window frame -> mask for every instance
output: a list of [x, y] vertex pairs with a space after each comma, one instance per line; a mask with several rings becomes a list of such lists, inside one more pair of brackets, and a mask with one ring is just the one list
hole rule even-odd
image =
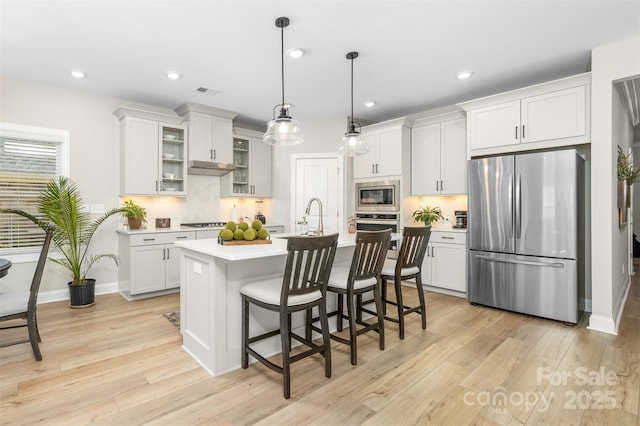
[[[69, 176], [70, 168], [70, 130], [50, 128], [28, 125], [4, 122], [0, 122], [0, 137], [28, 139], [59, 143], [61, 144], [60, 167], [60, 173], [64, 176]], [[0, 256], [14, 263], [21, 263], [37, 261], [41, 249], [39, 247], [17, 248], [0, 249]], [[57, 257], [56, 249], [52, 247], [51, 257]]]

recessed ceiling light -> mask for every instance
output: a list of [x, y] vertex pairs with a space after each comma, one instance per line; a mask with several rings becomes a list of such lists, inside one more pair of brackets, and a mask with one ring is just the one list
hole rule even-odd
[[180, 78], [182, 76], [179, 73], [175, 72], [168, 72], [167, 75], [168, 78], [172, 80], [176, 80]]
[[472, 76], [473, 72], [469, 71], [461, 71], [463, 72], [459, 72], [456, 76], [458, 79], [463, 80], [470, 78]]
[[298, 58], [302, 57], [305, 53], [305, 50], [301, 48], [292, 48], [288, 50], [287, 53], [291, 58]]
[[365, 107], [370, 108], [375, 106], [376, 104], [376, 102], [374, 101], [368, 101], [364, 103]]
[[73, 70], [74, 71], [70, 71], [70, 73], [73, 77], [77, 79], [81, 79], [85, 77], [86, 75], [85, 73], [81, 71]]

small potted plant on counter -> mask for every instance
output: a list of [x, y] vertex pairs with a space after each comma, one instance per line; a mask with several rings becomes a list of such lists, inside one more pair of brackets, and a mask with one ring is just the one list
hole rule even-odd
[[133, 200], [130, 199], [124, 202], [122, 216], [127, 218], [128, 224], [130, 230], [135, 230], [140, 229], [143, 222], [147, 224], [147, 210], [143, 207], [135, 203]]
[[419, 207], [421, 208], [413, 212], [412, 217], [415, 222], [424, 222], [425, 226], [430, 226], [434, 222], [443, 219], [443, 216], [440, 207]]

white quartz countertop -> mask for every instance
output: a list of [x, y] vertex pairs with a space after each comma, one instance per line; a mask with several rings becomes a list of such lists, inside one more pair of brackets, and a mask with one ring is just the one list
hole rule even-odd
[[[163, 228], [148, 228], [135, 230], [131, 230], [122, 228], [118, 228], [116, 232], [129, 235], [141, 234], [160, 233], [184, 232], [193, 231], [198, 231], [217, 230], [224, 229], [224, 227], [179, 227]], [[267, 224], [263, 226], [267, 228], [276, 227], [282, 227], [285, 225], [275, 224]]]
[[[217, 239], [208, 239], [179, 241], [173, 242], [176, 246], [201, 253], [207, 255], [231, 261], [251, 259], [274, 256], [287, 255], [287, 241], [286, 237], [293, 236], [297, 236], [297, 234], [279, 234], [277, 235], [272, 235], [272, 244], [240, 245], [222, 245], [217, 242]], [[338, 247], [344, 247], [355, 246], [355, 234], [341, 233], [338, 240]], [[401, 234], [392, 234], [392, 240], [397, 240], [401, 238]]]
[[450, 225], [443, 224], [440, 224], [436, 225], [432, 225], [432, 232], [456, 232], [463, 233], [467, 232], [467, 228], [454, 228]]

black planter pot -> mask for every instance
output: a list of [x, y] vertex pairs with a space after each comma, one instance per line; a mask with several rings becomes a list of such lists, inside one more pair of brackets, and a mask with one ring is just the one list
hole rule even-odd
[[84, 284], [79, 285], [75, 285], [70, 282], [68, 284], [69, 291], [70, 297], [70, 308], [84, 308], [89, 307], [95, 305], [95, 279], [86, 279]]

